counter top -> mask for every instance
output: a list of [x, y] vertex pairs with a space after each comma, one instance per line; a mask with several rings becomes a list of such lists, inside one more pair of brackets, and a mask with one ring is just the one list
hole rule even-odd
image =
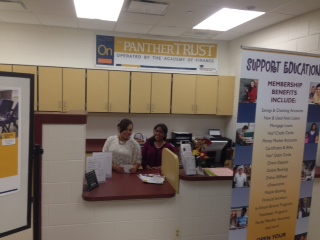
[[112, 171], [112, 178], [101, 184], [96, 188], [91, 191], [84, 191], [82, 196], [84, 200], [89, 201], [101, 201], [116, 200], [139, 199], [166, 198], [170, 198], [175, 196], [176, 192], [172, 186], [166, 181], [162, 184], [151, 184], [142, 182], [140, 178], [136, 175], [141, 174], [145, 174], [156, 173], [159, 171], [153, 170], [138, 170], [138, 172], [134, 174], [124, 174]]
[[208, 181], [225, 180], [232, 180], [233, 178], [233, 176], [210, 176], [205, 173], [204, 174], [206, 175], [186, 175], [184, 170], [180, 170], [180, 172], [179, 176], [181, 180], [190, 181]]

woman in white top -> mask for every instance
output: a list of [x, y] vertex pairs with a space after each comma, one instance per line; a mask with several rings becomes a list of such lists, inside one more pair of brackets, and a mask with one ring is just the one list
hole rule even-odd
[[132, 133], [133, 129], [133, 124], [131, 120], [125, 118], [121, 120], [117, 126], [118, 127], [119, 135], [111, 136], [107, 139], [103, 147], [102, 152], [112, 152], [112, 169], [117, 172], [124, 173], [124, 165], [132, 165], [132, 167], [129, 171], [134, 174], [140, 166], [141, 162], [141, 150], [140, 146], [137, 141], [131, 138]]

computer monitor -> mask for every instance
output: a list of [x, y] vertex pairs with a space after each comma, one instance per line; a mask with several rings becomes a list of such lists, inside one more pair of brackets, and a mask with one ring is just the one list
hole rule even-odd
[[205, 149], [205, 151], [220, 151], [225, 147], [228, 142], [229, 141], [223, 140], [211, 140], [211, 144], [206, 146]]
[[221, 137], [221, 134], [220, 129], [209, 129], [209, 135], [215, 137]]

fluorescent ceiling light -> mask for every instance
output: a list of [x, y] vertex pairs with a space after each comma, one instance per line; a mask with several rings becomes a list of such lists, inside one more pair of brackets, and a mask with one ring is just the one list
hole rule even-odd
[[78, 18], [83, 18], [96, 19], [108, 21], [117, 21], [119, 15], [122, 8], [122, 7], [124, 0], [73, 0], [75, 5], [76, 13]]
[[211, 30], [220, 31], [226, 31], [253, 19], [259, 16], [264, 14], [264, 12], [260, 12], [248, 10], [240, 10], [234, 9], [224, 8], [209, 17], [199, 24], [194, 27], [193, 29]]

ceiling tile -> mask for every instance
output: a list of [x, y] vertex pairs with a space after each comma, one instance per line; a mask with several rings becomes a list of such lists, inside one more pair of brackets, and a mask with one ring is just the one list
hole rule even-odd
[[67, 27], [76, 28], [78, 27], [77, 23], [77, 19], [76, 17], [72, 17], [57, 15], [41, 14], [37, 14], [37, 16], [39, 20], [43, 25], [56, 26]]
[[23, 0], [24, 4], [26, 5], [27, 9], [33, 11], [31, 12], [44, 13], [55, 15], [74, 16], [76, 16], [75, 8], [74, 5], [73, 0]]
[[109, 21], [105, 21], [94, 19], [80, 19], [79, 17], [78, 22], [78, 24], [79, 28], [90, 29], [102, 30], [109, 31], [113, 31], [115, 27], [116, 23], [116, 22]]
[[148, 33], [151, 34], [156, 35], [173, 36], [178, 36], [187, 31], [187, 28], [168, 27], [164, 26], [156, 26]]
[[0, 19], [4, 22], [16, 23], [31, 24], [40, 24], [39, 20], [31, 13], [27, 12], [16, 12], [0, 11]]
[[168, 26], [183, 27], [191, 28], [195, 26], [206, 18], [208, 17], [218, 9], [202, 6], [196, 5], [174, 4], [171, 6], [169, 6], [168, 10], [165, 16], [159, 21], [158, 25], [164, 26]]
[[126, 23], [125, 23], [119, 22], [116, 24], [115, 31], [131, 33], [136, 33], [145, 34], [149, 32], [152, 28], [154, 26], [145, 24]]
[[[0, 22], [15, 23], [37, 24], [55, 26], [89, 29], [100, 31], [108, 31], [110, 35], [118, 36], [121, 35], [125, 36], [129, 33], [138, 37], [151, 37], [164, 38], [168, 39], [178, 37], [194, 39], [216, 39], [228, 41], [251, 32], [285, 21], [291, 17], [320, 9], [320, 0], [151, 0], [155, 2], [169, 3], [165, 16], [131, 13], [126, 11], [126, 7], [130, 0], [126, 0], [125, 4], [117, 22], [108, 22], [99, 20], [85, 19], [76, 19], [75, 8], [72, 0], [21, 0], [27, 8], [26, 11], [20, 12], [7, 10], [5, 11], [0, 11]], [[260, 17], [226, 32], [195, 32], [192, 28], [209, 16], [223, 7], [245, 9], [249, 6], [255, 6], [257, 11], [264, 11], [268, 13]]]
[[153, 24], [157, 24], [158, 22], [162, 17], [162, 16], [153, 15], [145, 14], [134, 13], [126, 12], [121, 12], [120, 16], [119, 17], [118, 22], [126, 22], [135, 23], [139, 23], [146, 24], [144, 23]]
[[278, 13], [296, 15], [300, 15], [320, 8], [320, 1], [315, 1], [311, 0], [305, 1], [307, 0], [301, 0], [297, 1], [294, 1], [293, 3], [286, 6], [284, 6], [273, 11], [274, 13]]

